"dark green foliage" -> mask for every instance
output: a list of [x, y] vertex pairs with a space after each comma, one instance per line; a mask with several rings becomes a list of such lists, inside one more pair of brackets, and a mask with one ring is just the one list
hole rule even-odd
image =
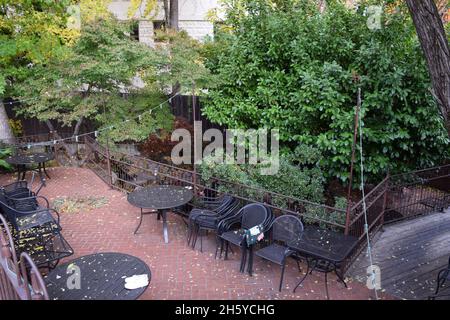
[[[230, 182], [237, 183], [295, 198], [300, 199], [306, 199], [313, 202], [320, 203], [324, 201], [323, 190], [324, 177], [320, 168], [315, 166], [310, 168], [292, 163], [286, 156], [281, 156], [279, 170], [277, 174], [273, 175], [261, 175], [261, 165], [254, 165], [248, 164], [244, 165], [228, 164], [219, 164], [215, 163], [209, 159], [205, 159], [203, 163], [198, 168], [204, 180], [209, 182], [213, 177], [225, 180]], [[258, 200], [262, 200], [264, 195], [252, 189], [243, 189], [244, 195], [252, 199]], [[287, 208], [288, 204], [284, 197], [273, 197], [273, 203], [283, 208]], [[236, 192], [235, 186], [234, 185], [222, 185], [221, 191]]]
[[[35, 65], [30, 68], [31, 72], [14, 86], [18, 97], [23, 99], [40, 97], [16, 111], [31, 117], [35, 117], [42, 121], [52, 119], [60, 121], [65, 125], [72, 125], [87, 118], [97, 120], [100, 126], [114, 126], [113, 130], [108, 130], [108, 134], [111, 139], [118, 142], [129, 140], [143, 140], [160, 128], [171, 129], [172, 119], [167, 103], [147, 114], [138, 120], [137, 116], [166, 100], [155, 77], [157, 71], [155, 66], [159, 60], [155, 52], [147, 46], [131, 39], [127, 34], [131, 27], [112, 18], [95, 20], [85, 24], [78, 39], [73, 46], [66, 46], [64, 54], [44, 65]], [[145, 88], [137, 87], [133, 81], [137, 76], [146, 83]], [[123, 124], [126, 119], [131, 120]]]
[[5, 171], [9, 171], [12, 169], [11, 165], [7, 162], [4, 160], [11, 155], [12, 155], [12, 149], [9, 147], [0, 143], [0, 171], [7, 170]]
[[[338, 1], [330, 1], [327, 10], [321, 14], [310, 1], [279, 0], [283, 5], [271, 6], [268, 1], [251, 0], [238, 3], [247, 9], [248, 14], [244, 14], [233, 6], [228, 11], [228, 26], [232, 31], [221, 38], [220, 46], [209, 50], [211, 70], [219, 76], [221, 84], [211, 91], [204, 112], [212, 121], [233, 128], [279, 128], [282, 144], [292, 149], [308, 145], [317, 147], [323, 155], [320, 161], [326, 176], [347, 180], [349, 172], [357, 88], [361, 86], [363, 98], [362, 112], [364, 121], [363, 139], [366, 173], [371, 180], [377, 180], [384, 175], [388, 169], [395, 172], [434, 165], [449, 155], [449, 140], [437, 108], [429, 91], [430, 83], [419, 43], [408, 13], [403, 10], [384, 12], [382, 19], [382, 29], [369, 30], [363, 4], [356, 10], [347, 8]], [[357, 166], [355, 176], [359, 177]]]

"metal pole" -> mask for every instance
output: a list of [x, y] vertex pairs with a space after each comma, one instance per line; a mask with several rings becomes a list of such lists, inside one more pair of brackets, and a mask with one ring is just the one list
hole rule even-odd
[[357, 136], [358, 129], [359, 113], [360, 108], [361, 104], [361, 88], [358, 88], [357, 100], [357, 104], [355, 108], [354, 127], [354, 132], [352, 148], [352, 153], [351, 164], [350, 169], [347, 196], [346, 220], [345, 227], [345, 235], [349, 234], [351, 206], [351, 198], [352, 184], [354, 167]]
[[[107, 168], [109, 180], [110, 187], [112, 188], [113, 186], [112, 172], [111, 165], [109, 142], [109, 130], [107, 130], [106, 135], [106, 150], [107, 164]], [[106, 113], [105, 104], [104, 106], [103, 104], [103, 114], [105, 117]]]
[[388, 171], [387, 175], [386, 179], [387, 178], [385, 187], [384, 192], [383, 202], [382, 211], [381, 223], [381, 227], [383, 228], [385, 216], [385, 212], [387, 203], [387, 196], [389, 188], [390, 178], [390, 172]]
[[[193, 123], [195, 129], [196, 113], [196, 104], [195, 87], [195, 82], [193, 82], [192, 87], [192, 98], [193, 118]], [[196, 167], [195, 160], [194, 158], [193, 165], [193, 191], [194, 195], [196, 194], [197, 190], [197, 172]]]
[[111, 165], [110, 156], [109, 143], [109, 139], [108, 134], [107, 132], [106, 141], [106, 151], [107, 163], [107, 167], [109, 179], [110, 186], [112, 189], [113, 183], [112, 174]]

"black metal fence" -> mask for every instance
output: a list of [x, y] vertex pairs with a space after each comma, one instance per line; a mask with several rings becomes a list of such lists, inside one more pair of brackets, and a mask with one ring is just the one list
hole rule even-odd
[[392, 176], [390, 180], [385, 217], [385, 222], [392, 222], [410, 218], [438, 211], [442, 211], [450, 206], [450, 165], [446, 165]]
[[[307, 223], [313, 223], [339, 231], [343, 233], [346, 225], [334, 222], [345, 218], [345, 210], [296, 198], [291, 197], [258, 188], [216, 178], [212, 178], [207, 181], [198, 173], [161, 163], [145, 158], [110, 150], [99, 144], [90, 137], [86, 137], [85, 144], [88, 150], [88, 159], [85, 164], [91, 169], [104, 181], [112, 187], [127, 192], [134, 190], [134, 188], [154, 183], [190, 186], [194, 189], [196, 194], [213, 194], [228, 193], [239, 199], [244, 203], [259, 202], [265, 203], [269, 207], [278, 215], [285, 214], [299, 215]], [[341, 215], [341, 219], [335, 217]]]
[[347, 269], [351, 262], [366, 247], [365, 234], [365, 224], [364, 205], [366, 205], [368, 231], [372, 238], [383, 224], [388, 189], [390, 178], [386, 178], [367, 194], [365, 203], [360, 201], [352, 206], [349, 211], [348, 224], [335, 222], [339, 221], [346, 221], [346, 210], [287, 196], [273, 192], [216, 178], [212, 178], [207, 181], [198, 173], [158, 162], [145, 158], [111, 150], [99, 144], [90, 137], [86, 137], [85, 143], [88, 155], [86, 165], [104, 181], [112, 187], [127, 192], [134, 190], [135, 188], [155, 183], [160, 184], [168, 184], [192, 187], [196, 194], [213, 196], [222, 193], [228, 193], [241, 200], [243, 204], [258, 202], [262, 203], [271, 208], [276, 215], [290, 214], [299, 216], [305, 224], [313, 224], [339, 232], [349, 234], [359, 239], [359, 244], [349, 259], [342, 266], [343, 270]]

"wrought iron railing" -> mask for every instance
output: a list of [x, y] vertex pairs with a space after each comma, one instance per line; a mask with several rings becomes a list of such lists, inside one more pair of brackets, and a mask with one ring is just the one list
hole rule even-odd
[[438, 211], [442, 211], [450, 206], [450, 165], [445, 165], [392, 176], [390, 180], [390, 186], [388, 192], [387, 206], [385, 216], [386, 222], [392, 222], [410, 218]]
[[274, 192], [213, 177], [206, 182], [199, 173], [154, 161], [150, 159], [111, 150], [100, 145], [91, 137], [86, 137], [85, 143], [90, 155], [85, 164], [96, 173], [100, 178], [113, 187], [128, 192], [134, 190], [134, 188], [155, 182], [159, 183], [192, 186], [197, 194], [212, 193], [228, 193], [246, 203], [255, 202], [263, 202], [277, 214], [292, 214], [301, 216], [305, 223], [313, 223], [339, 231], [344, 233], [345, 225], [336, 221], [345, 221], [345, 210], [336, 208], [302, 199], [287, 196]]

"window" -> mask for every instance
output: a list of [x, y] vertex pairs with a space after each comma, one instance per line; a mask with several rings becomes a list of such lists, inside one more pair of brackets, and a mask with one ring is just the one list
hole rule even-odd
[[159, 30], [165, 30], [166, 28], [166, 22], [164, 21], [153, 21], [153, 26], [155, 34], [156, 36], [156, 32]]

